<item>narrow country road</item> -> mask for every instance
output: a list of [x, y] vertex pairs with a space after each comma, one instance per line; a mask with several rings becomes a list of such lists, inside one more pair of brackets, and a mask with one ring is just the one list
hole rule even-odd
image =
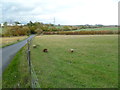
[[[0, 75], [1, 77], [2, 73], [8, 65], [17, 52], [27, 43], [27, 40], [32, 38], [36, 35], [32, 35], [25, 40], [12, 45], [2, 48], [0, 48]], [[1, 58], [2, 56], [2, 60]]]

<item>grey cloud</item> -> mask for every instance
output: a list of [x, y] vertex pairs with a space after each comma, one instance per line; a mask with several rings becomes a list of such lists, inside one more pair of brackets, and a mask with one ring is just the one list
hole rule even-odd
[[[24, 3], [24, 1], [18, 2], [16, 1], [12, 2], [8, 1], [10, 2], [5, 2], [1, 3], [3, 4], [3, 20], [6, 21], [12, 21], [10, 20], [15, 21], [27, 22], [31, 20], [31, 21], [34, 20], [40, 20], [44, 21], [44, 20], [37, 18], [36, 18], [39, 14], [39, 16], [42, 15], [48, 15], [48, 16], [52, 14], [53, 15], [58, 12], [62, 12], [63, 10], [68, 9], [74, 6], [67, 4], [69, 5], [65, 5], [64, 3], [64, 5], [54, 2], [47, 2], [47, 0], [43, 1], [36, 2], [32, 3], [28, 3], [32, 1], [29, 0], [27, 4], [26, 0]], [[38, 10], [36, 12], [35, 10], [38, 8]], [[40, 7], [41, 10], [39, 10]]]
[[33, 7], [26, 7], [21, 4], [17, 3], [6, 3], [4, 4], [3, 5], [3, 14], [5, 15], [9, 15], [12, 14], [10, 15], [17, 13], [15, 14], [19, 14], [21, 12], [29, 12], [35, 8]]

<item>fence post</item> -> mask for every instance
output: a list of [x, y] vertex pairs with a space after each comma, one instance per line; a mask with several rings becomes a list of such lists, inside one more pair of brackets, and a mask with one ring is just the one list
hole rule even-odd
[[[27, 57], [29, 68], [30, 77], [31, 87], [32, 85], [32, 90], [34, 90], [35, 86], [36, 88], [36, 83], [38, 85], [36, 81], [35, 76], [33, 76], [33, 73], [35, 73], [34, 70], [32, 70], [33, 68], [32, 69], [31, 57], [30, 58], [31, 54], [30, 47], [32, 39], [31, 40], [27, 40], [28, 47], [27, 48]], [[40, 85], [38, 86], [40, 87]], [[35, 74], [35, 75], [36, 75], [37, 74]], [[40, 90], [41, 90], [42, 89], [40, 89]]]
[[30, 76], [31, 74], [31, 63], [30, 54], [30, 50], [28, 50], [28, 58], [29, 68]]
[[30, 50], [30, 43], [29, 42], [31, 41], [27, 40], [28, 46], [28, 50]]
[[32, 82], [31, 69], [31, 60], [30, 53], [31, 55], [30, 50], [30, 40], [27, 40], [28, 45], [27, 52], [27, 57], [29, 68], [30, 80], [32, 86]]

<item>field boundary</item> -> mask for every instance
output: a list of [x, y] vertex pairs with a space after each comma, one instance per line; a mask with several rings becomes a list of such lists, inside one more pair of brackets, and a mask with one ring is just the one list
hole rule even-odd
[[27, 57], [29, 68], [29, 72], [31, 79], [31, 87], [34, 88], [40, 88], [40, 84], [38, 83], [38, 79], [33, 66], [31, 61], [31, 57], [30, 59], [31, 55], [30, 51], [31, 53], [30, 47], [32, 39], [30, 40], [28, 40], [27, 43], [28, 44], [27, 47]]
[[118, 31], [109, 30], [111, 31], [104, 30], [100, 31], [87, 31], [81, 30], [83, 31], [60, 31], [52, 32], [54, 31], [50, 32], [45, 32], [42, 34], [47, 35], [109, 35], [112, 34], [110, 35], [115, 34], [120, 34], [120, 31], [116, 30]]

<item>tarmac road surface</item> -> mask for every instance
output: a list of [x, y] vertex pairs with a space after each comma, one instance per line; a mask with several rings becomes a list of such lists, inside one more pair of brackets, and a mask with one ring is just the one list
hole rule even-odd
[[25, 40], [12, 45], [2, 48], [0, 48], [0, 75], [1, 77], [2, 73], [8, 65], [15, 55], [27, 42], [27, 40], [33, 39], [32, 38], [36, 35], [32, 35]]

